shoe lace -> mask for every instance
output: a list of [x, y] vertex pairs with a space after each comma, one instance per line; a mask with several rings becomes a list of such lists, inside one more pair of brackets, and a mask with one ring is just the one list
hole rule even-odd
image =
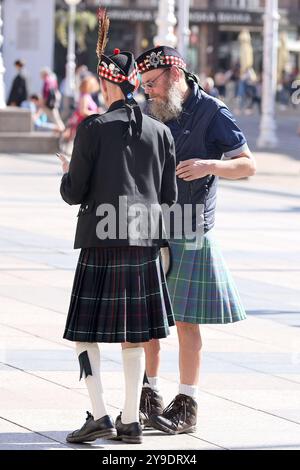
[[184, 396], [180, 395], [177, 395], [172, 401], [165, 409], [163, 412], [163, 416], [168, 419], [172, 420], [174, 422], [178, 425], [180, 421], [185, 422], [187, 418], [187, 401]]

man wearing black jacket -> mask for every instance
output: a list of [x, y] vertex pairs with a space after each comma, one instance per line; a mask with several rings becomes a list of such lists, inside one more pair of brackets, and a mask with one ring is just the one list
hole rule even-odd
[[[78, 443], [95, 440], [100, 437], [112, 438], [116, 435], [126, 443], [142, 443], [142, 431], [139, 421], [139, 402], [145, 365], [143, 343], [155, 338], [163, 338], [169, 334], [169, 326], [174, 324], [173, 314], [158, 249], [164, 244], [164, 236], [153, 237], [145, 228], [148, 220], [153, 218], [148, 209], [153, 207], [160, 217], [160, 204], [172, 205], [177, 199], [174, 141], [168, 128], [156, 120], [142, 114], [131, 95], [138, 85], [136, 65], [132, 53], [116, 51], [109, 57], [103, 54], [104, 47], [98, 42], [98, 73], [100, 77], [102, 93], [108, 109], [107, 114], [90, 116], [79, 125], [70, 166], [62, 157], [64, 174], [61, 184], [61, 195], [68, 204], [80, 204], [75, 242], [75, 248], [81, 248], [72, 293], [64, 337], [75, 342], [80, 366], [80, 377], [84, 376], [92, 404], [93, 414], [89, 413], [82, 428], [67, 435], [67, 442]], [[115, 424], [107, 412], [100, 375], [100, 363], [99, 342], [121, 342], [125, 382], [125, 401], [122, 414], [117, 417]], [[102, 13], [100, 20], [100, 29], [105, 28], [106, 15]], [[141, 212], [145, 218], [137, 225], [135, 214]]]

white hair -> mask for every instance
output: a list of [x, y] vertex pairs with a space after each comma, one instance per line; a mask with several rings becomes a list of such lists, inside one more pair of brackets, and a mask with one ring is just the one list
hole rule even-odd
[[51, 69], [48, 67], [46, 66], [44, 67], [40, 70], [41, 75], [42, 74], [44, 74], [51, 75], [52, 73]]

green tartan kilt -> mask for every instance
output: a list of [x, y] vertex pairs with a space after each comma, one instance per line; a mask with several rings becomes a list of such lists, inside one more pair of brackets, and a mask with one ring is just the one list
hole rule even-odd
[[186, 322], [196, 324], [222, 324], [235, 322], [246, 319], [246, 314], [242, 304], [235, 284], [226, 265], [212, 232], [210, 231], [203, 236], [203, 242], [201, 247], [197, 249], [187, 249], [189, 246], [185, 240], [170, 240], [171, 258], [171, 264], [167, 279], [169, 292], [176, 321]]

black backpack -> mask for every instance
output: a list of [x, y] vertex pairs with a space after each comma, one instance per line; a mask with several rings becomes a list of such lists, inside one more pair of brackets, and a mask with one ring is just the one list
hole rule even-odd
[[45, 104], [47, 108], [52, 109], [54, 109], [56, 104], [56, 98], [57, 100], [56, 94], [56, 90], [53, 88], [52, 87], [49, 91], [49, 93]]

